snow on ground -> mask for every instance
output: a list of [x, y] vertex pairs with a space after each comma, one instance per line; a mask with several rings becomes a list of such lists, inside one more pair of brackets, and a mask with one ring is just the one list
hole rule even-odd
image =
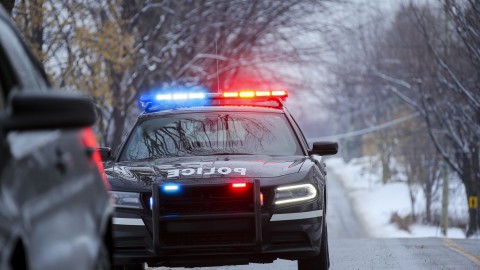
[[[403, 175], [398, 173], [394, 181], [383, 185], [381, 167], [376, 157], [362, 157], [364, 158], [353, 159], [346, 164], [342, 158], [331, 158], [326, 160], [327, 166], [330, 172], [337, 175], [346, 189], [358, 218], [363, 224], [368, 234], [373, 237], [443, 237], [438, 226], [416, 224], [410, 225], [410, 232], [399, 229], [397, 225], [390, 223], [391, 215], [396, 212], [402, 218], [412, 213], [408, 186]], [[468, 211], [465, 199], [465, 191], [458, 179], [452, 178], [449, 188], [449, 217], [458, 220], [468, 220]], [[424, 213], [425, 197], [420, 187], [415, 187], [415, 213]], [[448, 238], [466, 238], [463, 229], [456, 228], [448, 228]], [[441, 207], [441, 199], [437, 197], [432, 204], [432, 212], [439, 215]], [[396, 172], [401, 172], [400, 168], [393, 168]]]
[[154, 268], [147, 268], [147, 270], [188, 270], [192, 269], [213, 270], [260, 270], [258, 269], [265, 270], [288, 270], [297, 269], [297, 261], [277, 260], [272, 264], [258, 264], [252, 263], [248, 265], [244, 265], [222, 266], [215, 267], [193, 268], [170, 268], [166, 267]]

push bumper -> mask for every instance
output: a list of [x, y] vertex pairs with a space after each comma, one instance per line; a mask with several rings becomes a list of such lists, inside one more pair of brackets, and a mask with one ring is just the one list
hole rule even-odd
[[253, 208], [249, 212], [227, 213], [175, 215], [168, 215], [162, 214], [162, 206], [160, 202], [165, 199], [159, 192], [154, 192], [160, 188], [154, 185], [152, 194], [154, 203], [151, 215], [138, 216], [123, 213], [114, 218], [114, 237], [115, 241], [114, 264], [120, 265], [124, 264], [146, 262], [151, 266], [194, 267], [219, 265], [246, 264], [251, 262], [268, 263], [278, 258], [295, 260], [319, 254], [322, 231], [323, 213], [317, 201], [276, 210], [262, 209], [260, 197], [260, 186], [258, 180], [252, 183]]

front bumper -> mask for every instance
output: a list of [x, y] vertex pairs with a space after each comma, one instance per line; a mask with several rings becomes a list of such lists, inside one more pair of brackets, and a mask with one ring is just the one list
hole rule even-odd
[[178, 215], [166, 215], [161, 213], [161, 194], [154, 190], [159, 190], [157, 185], [153, 187], [153, 209], [140, 214], [131, 210], [117, 209], [114, 221], [114, 264], [118, 265], [143, 262], [147, 262], [151, 266], [191, 267], [240, 264], [247, 264], [251, 262], [267, 263], [279, 258], [295, 260], [315, 255], [320, 252], [323, 218], [323, 204], [319, 203], [323, 198], [303, 204], [295, 205], [276, 209], [272, 207], [262, 207], [260, 199], [260, 185], [258, 180], [252, 184], [253, 206], [250, 211], [240, 212], [199, 214], [193, 213]]

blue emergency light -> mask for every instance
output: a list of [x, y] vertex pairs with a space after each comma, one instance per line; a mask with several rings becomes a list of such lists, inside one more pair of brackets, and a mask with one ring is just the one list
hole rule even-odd
[[[181, 191], [181, 187], [179, 184], [173, 183], [168, 183], [166, 184], [161, 186], [160, 189], [163, 193], [169, 194], [173, 194], [177, 193]], [[152, 195], [149, 200], [150, 205], [150, 209], [153, 209], [153, 203], [154, 205], [153, 197]]]
[[199, 93], [175, 93], [159, 94], [155, 95], [155, 100], [158, 101], [185, 100], [193, 100], [204, 99], [206, 98], [206, 94], [202, 92], [197, 92]]
[[236, 91], [223, 91], [219, 93], [209, 93], [200, 87], [188, 89], [186, 88], [174, 89], [180, 91], [175, 91], [167, 92], [163, 91], [145, 95], [140, 98], [140, 102], [147, 112], [152, 111], [182, 107], [203, 106], [211, 104], [212, 100], [224, 100], [226, 103], [228, 100], [230, 105], [235, 103], [242, 104], [249, 101], [268, 101], [275, 100], [281, 103], [281, 100], [285, 100], [288, 96], [288, 92], [284, 90], [251, 90], [251, 89]]
[[180, 185], [173, 183], [170, 183], [163, 185], [161, 188], [164, 193], [168, 193], [170, 194], [179, 192], [181, 188], [180, 189]]

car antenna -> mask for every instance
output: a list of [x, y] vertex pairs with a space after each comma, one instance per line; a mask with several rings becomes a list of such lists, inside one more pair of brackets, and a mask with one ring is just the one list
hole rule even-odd
[[217, 93], [220, 93], [220, 87], [219, 76], [219, 72], [218, 53], [217, 38], [215, 39], [216, 51], [216, 60], [217, 76]]

